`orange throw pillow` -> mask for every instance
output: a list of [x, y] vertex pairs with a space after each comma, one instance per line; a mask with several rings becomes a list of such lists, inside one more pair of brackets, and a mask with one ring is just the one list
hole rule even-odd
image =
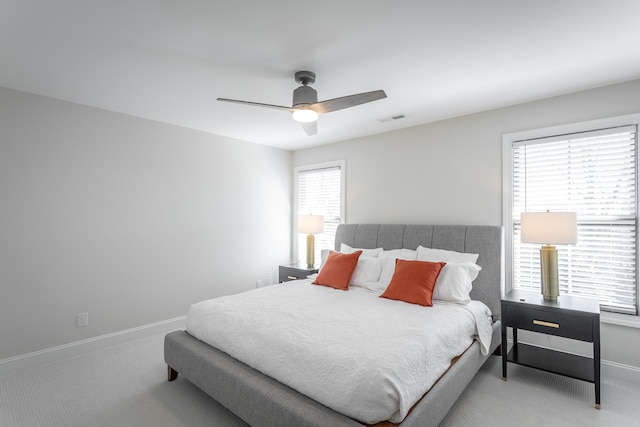
[[362, 251], [357, 251], [347, 254], [331, 251], [318, 275], [312, 284], [321, 285], [343, 290], [348, 290], [348, 284], [355, 270]]
[[424, 306], [432, 306], [432, 296], [436, 281], [442, 269], [447, 263], [441, 262], [432, 262], [397, 259], [394, 273], [391, 282], [385, 291], [380, 297], [407, 302]]

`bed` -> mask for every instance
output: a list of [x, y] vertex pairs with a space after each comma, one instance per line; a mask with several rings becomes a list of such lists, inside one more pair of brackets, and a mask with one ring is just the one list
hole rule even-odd
[[[500, 343], [500, 306], [502, 275], [502, 228], [497, 226], [366, 224], [343, 224], [337, 229], [335, 249], [339, 251], [344, 244], [354, 248], [382, 248], [386, 251], [403, 248], [415, 250], [419, 247], [434, 248], [457, 252], [479, 254], [476, 263], [482, 268], [473, 282], [472, 299], [484, 303], [491, 311], [493, 318], [488, 331], [489, 337], [483, 349], [480, 340], [476, 340], [451, 364], [430, 389], [410, 410], [399, 425], [404, 426], [436, 426], [444, 419], [452, 406], [478, 370]], [[185, 331], [174, 331], [165, 337], [165, 360], [168, 366], [169, 381], [175, 379], [179, 373], [199, 387], [250, 425], [261, 426], [357, 426], [367, 425], [330, 408], [194, 337]], [[357, 297], [356, 292], [348, 294]]]

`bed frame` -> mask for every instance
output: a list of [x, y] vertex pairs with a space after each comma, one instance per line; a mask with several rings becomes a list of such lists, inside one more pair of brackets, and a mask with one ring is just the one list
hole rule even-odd
[[[386, 250], [402, 248], [415, 249], [420, 246], [480, 254], [477, 262], [482, 268], [473, 286], [472, 298], [484, 302], [491, 310], [494, 317], [493, 334], [489, 355], [482, 356], [478, 341], [474, 343], [415, 406], [399, 426], [406, 427], [437, 426], [445, 417], [458, 398], [490, 355], [499, 346], [501, 337], [500, 306], [503, 275], [503, 241], [501, 226], [452, 225], [346, 224], [338, 226], [335, 242], [335, 247], [338, 251], [342, 243], [358, 248], [375, 248], [382, 247]], [[166, 335], [164, 346], [165, 361], [168, 366], [168, 377], [170, 382], [181, 374], [239, 417], [252, 426], [294, 427], [309, 426], [362, 426], [362, 424], [321, 404], [189, 335], [186, 331], [175, 331]]]

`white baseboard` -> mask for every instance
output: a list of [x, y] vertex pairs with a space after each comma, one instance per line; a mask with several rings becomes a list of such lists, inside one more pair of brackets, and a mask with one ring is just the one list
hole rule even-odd
[[601, 364], [601, 378], [610, 378], [640, 386], [640, 368], [615, 362], [603, 360]]
[[18, 371], [34, 367], [83, 354], [89, 352], [162, 333], [166, 333], [178, 329], [184, 329], [186, 326], [186, 316], [180, 316], [175, 318], [103, 335], [29, 353], [0, 360], [0, 375]]

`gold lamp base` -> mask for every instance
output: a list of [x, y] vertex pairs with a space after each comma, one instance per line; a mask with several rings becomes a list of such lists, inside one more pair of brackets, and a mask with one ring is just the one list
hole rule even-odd
[[551, 245], [546, 245], [540, 248], [541, 274], [541, 292], [545, 300], [553, 301], [557, 301], [559, 294], [558, 269], [557, 254], [556, 248]]
[[314, 236], [313, 234], [309, 234], [307, 237], [307, 266], [311, 268], [312, 266], [313, 268], [315, 260], [314, 247], [315, 247]]

